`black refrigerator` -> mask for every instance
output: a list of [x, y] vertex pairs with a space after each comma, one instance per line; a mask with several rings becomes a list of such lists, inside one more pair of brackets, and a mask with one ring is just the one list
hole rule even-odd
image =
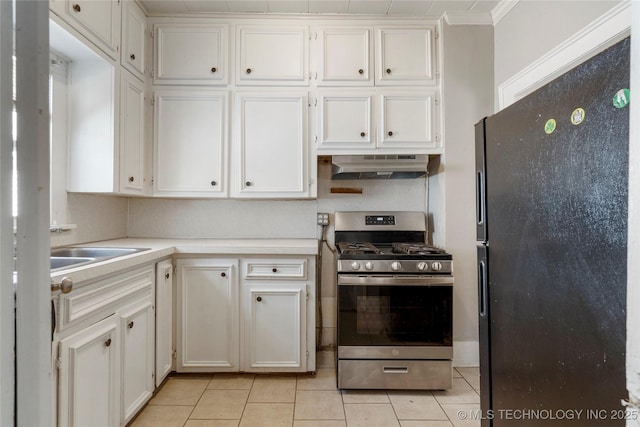
[[482, 426], [624, 426], [624, 409], [620, 401], [627, 397], [625, 382], [627, 243], [630, 42], [627, 38], [562, 75], [525, 98], [476, 124], [477, 236], [479, 305], [481, 404]]

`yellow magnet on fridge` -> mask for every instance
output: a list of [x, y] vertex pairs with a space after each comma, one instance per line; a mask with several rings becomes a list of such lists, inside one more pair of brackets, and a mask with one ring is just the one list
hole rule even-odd
[[582, 123], [584, 121], [585, 117], [585, 110], [582, 108], [577, 108], [572, 112], [571, 117], [571, 123], [574, 125], [578, 125]]

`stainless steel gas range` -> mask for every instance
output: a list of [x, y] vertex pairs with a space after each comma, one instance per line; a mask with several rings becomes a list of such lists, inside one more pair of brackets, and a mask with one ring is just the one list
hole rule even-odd
[[338, 341], [338, 389], [449, 389], [452, 384], [452, 293], [453, 287], [452, 256], [441, 249], [426, 245], [426, 218], [423, 212], [336, 212], [335, 217], [335, 240], [338, 251], [337, 261]]

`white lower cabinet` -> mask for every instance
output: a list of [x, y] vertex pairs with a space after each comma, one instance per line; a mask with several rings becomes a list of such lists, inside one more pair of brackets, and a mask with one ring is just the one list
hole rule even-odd
[[178, 345], [176, 371], [181, 372], [239, 371], [238, 320], [238, 260], [228, 259], [179, 259], [177, 263], [178, 285], [177, 301], [178, 313], [177, 339]]
[[167, 259], [156, 264], [156, 356], [155, 385], [159, 386], [171, 371], [173, 367], [173, 357], [174, 353], [173, 336], [173, 322], [174, 318], [173, 313], [174, 290], [173, 283], [173, 266], [171, 260]]
[[243, 294], [245, 307], [243, 315], [245, 342], [245, 371], [306, 371], [306, 333], [305, 329], [306, 321], [306, 284], [266, 283], [245, 286]]
[[153, 301], [148, 298], [132, 305], [120, 313], [120, 326], [122, 333], [123, 350], [122, 367], [122, 425], [126, 424], [151, 397], [155, 388], [154, 379], [154, 351], [155, 339], [154, 329], [155, 318]]
[[202, 258], [196, 259], [178, 259], [177, 294], [177, 372], [223, 372], [227, 371], [260, 372], [306, 372], [315, 370], [315, 311], [308, 307], [315, 307], [315, 282], [311, 273], [315, 271], [315, 257], [277, 257], [268, 259], [248, 257], [236, 259]]
[[58, 386], [57, 407], [58, 427], [75, 426], [124, 426], [150, 398], [154, 389], [153, 375], [154, 371], [154, 271], [150, 265], [135, 270], [119, 274], [89, 284], [77, 286], [72, 292], [58, 296], [57, 323], [53, 346], [57, 348]]
[[59, 374], [58, 407], [59, 426], [120, 426], [120, 420], [120, 337], [120, 329], [117, 316], [113, 315], [67, 338], [61, 340], [59, 344]]

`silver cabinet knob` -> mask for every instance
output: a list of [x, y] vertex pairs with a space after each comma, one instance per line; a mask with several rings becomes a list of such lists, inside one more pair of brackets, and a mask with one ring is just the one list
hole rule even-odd
[[72, 291], [73, 285], [73, 281], [71, 278], [67, 277], [63, 277], [60, 282], [57, 282], [51, 281], [51, 290], [52, 292], [60, 290], [63, 294], [69, 293]]

